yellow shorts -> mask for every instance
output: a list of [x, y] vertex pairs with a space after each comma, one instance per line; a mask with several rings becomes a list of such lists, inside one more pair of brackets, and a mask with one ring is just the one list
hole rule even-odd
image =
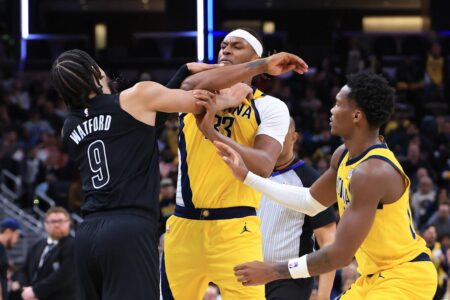
[[264, 286], [246, 287], [237, 281], [233, 269], [238, 264], [255, 260], [263, 261], [261, 233], [259, 217], [249, 216], [239, 218], [215, 220], [195, 220], [171, 216], [167, 221], [164, 247], [165, 269], [171, 292], [175, 300], [201, 300], [210, 281], [218, 285], [224, 300], [248, 299], [255, 300], [265, 299], [264, 292]]
[[357, 280], [339, 299], [344, 300], [354, 299], [375, 300], [432, 300], [437, 287], [437, 273], [432, 261], [418, 261], [416, 262], [408, 262], [387, 270], [382, 271], [371, 276], [360, 276]]

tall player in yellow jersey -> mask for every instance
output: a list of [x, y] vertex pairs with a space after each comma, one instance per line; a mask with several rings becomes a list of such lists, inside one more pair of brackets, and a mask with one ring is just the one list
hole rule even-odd
[[[168, 219], [164, 244], [164, 261], [162, 265], [162, 287], [164, 299], [189, 300], [201, 300], [209, 282], [213, 282], [219, 286], [223, 299], [250, 299], [255, 300], [264, 299], [264, 287], [244, 287], [235, 280], [233, 272], [234, 265], [250, 260], [262, 259], [262, 244], [259, 221], [255, 210], [261, 195], [253, 189], [236, 180], [220, 157], [217, 156], [215, 147], [197, 127], [196, 118], [193, 114], [181, 114], [179, 133], [179, 174], [177, 192], [177, 204], [174, 215]], [[254, 90], [252, 99], [244, 99], [238, 107], [218, 112], [214, 115], [213, 133], [208, 136], [209, 139], [218, 139], [230, 145], [240, 153], [252, 171], [263, 176], [270, 175], [281, 151], [283, 142], [289, 126], [289, 113], [285, 104], [278, 99], [264, 94], [258, 90]], [[250, 32], [243, 30], [235, 30], [226, 36], [221, 46], [218, 62], [227, 66], [198, 73], [187, 79], [182, 85], [182, 89], [192, 89], [202, 87], [209, 90], [220, 89], [240, 81], [250, 84], [252, 76], [265, 72], [276, 75], [291, 70], [303, 73], [308, 67], [296, 56], [285, 54], [275, 55], [265, 59], [260, 59], [263, 50], [261, 42]], [[247, 62], [244, 68], [239, 66]]]
[[331, 159], [331, 166], [309, 189], [280, 185], [258, 176], [248, 171], [236, 152], [223, 144], [217, 143], [220, 154], [229, 165], [236, 177], [264, 194], [268, 194], [269, 198], [293, 209], [312, 215], [316, 214], [337, 201], [341, 217], [333, 244], [318, 251], [284, 263], [269, 264], [256, 261], [235, 266], [235, 274], [244, 285], [256, 285], [284, 278], [301, 278], [318, 275], [348, 265], [355, 256], [360, 277], [341, 298], [373, 300], [384, 299], [432, 299], [437, 286], [437, 275], [424, 241], [416, 232], [413, 226], [409, 204], [409, 194], [410, 182], [398, 161], [379, 135], [379, 128], [390, 118], [394, 105], [394, 92], [382, 77], [369, 73], [359, 73], [348, 77], [348, 82], [338, 93], [335, 106], [331, 109], [331, 133], [342, 137], [345, 143], [336, 150]]

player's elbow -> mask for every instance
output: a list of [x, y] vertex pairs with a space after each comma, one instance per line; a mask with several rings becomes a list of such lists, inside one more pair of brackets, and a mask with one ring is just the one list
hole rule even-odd
[[256, 171], [252, 171], [252, 172], [264, 178], [268, 178], [273, 172], [276, 163], [276, 159], [274, 159], [267, 153], [262, 151], [257, 153], [258, 154], [254, 156], [255, 160], [254, 163]]
[[186, 79], [182, 82], [182, 83], [180, 87], [180, 89], [187, 91], [189, 91], [195, 89], [195, 86], [193, 82], [188, 78]]
[[260, 167], [262, 168], [257, 168], [259, 169], [251, 172], [256, 173], [254, 174], [258, 175], [264, 178], [267, 178], [272, 174], [273, 168], [266, 168]]

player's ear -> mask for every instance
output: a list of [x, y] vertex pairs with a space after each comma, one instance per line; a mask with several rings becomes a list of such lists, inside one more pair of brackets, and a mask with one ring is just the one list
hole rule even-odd
[[353, 120], [355, 123], [359, 123], [363, 120], [362, 119], [364, 116], [363, 112], [360, 110], [355, 110], [353, 113]]
[[298, 132], [293, 132], [292, 136], [293, 142], [294, 143], [296, 143], [298, 141], [299, 137], [299, 136]]

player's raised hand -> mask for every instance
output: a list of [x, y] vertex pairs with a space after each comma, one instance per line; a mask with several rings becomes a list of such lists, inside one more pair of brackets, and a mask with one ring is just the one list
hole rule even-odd
[[229, 146], [221, 142], [215, 141], [214, 144], [218, 150], [218, 153], [229, 167], [236, 178], [241, 181], [244, 181], [248, 173], [248, 170], [242, 158], [239, 153]]
[[302, 74], [308, 71], [308, 65], [299, 57], [295, 55], [285, 52], [281, 52], [270, 56], [266, 58], [267, 66], [267, 73], [271, 75], [279, 75], [285, 73], [289, 71], [294, 71], [300, 74]]
[[223, 64], [208, 64], [204, 63], [190, 62], [192, 63], [187, 63], [187, 67], [192, 75], [193, 74], [220, 67], [225, 65]]
[[240, 105], [244, 99], [245, 98], [249, 99], [250, 101], [253, 97], [253, 89], [248, 85], [244, 83], [238, 83], [232, 86], [232, 87], [220, 90], [220, 94], [227, 103], [227, 107], [236, 107]]
[[203, 113], [195, 115], [196, 121], [197, 126], [202, 133], [204, 134], [206, 138], [212, 140], [212, 136], [216, 133], [213, 127], [214, 118], [217, 111], [216, 96], [215, 94], [207, 91], [201, 90], [195, 90], [191, 92], [197, 100], [196, 105], [202, 106], [204, 109]]

